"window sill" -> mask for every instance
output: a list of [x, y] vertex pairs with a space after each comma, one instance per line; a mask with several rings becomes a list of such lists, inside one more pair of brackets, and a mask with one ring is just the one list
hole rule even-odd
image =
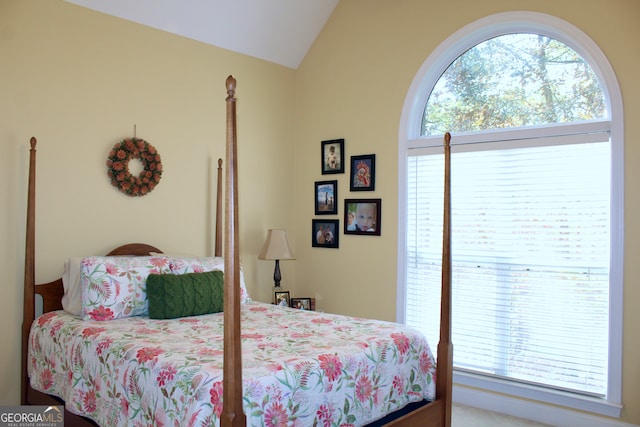
[[466, 372], [454, 371], [453, 380], [455, 384], [479, 389], [516, 397], [533, 400], [550, 404], [610, 417], [620, 418], [622, 409], [622, 405], [617, 403], [608, 401], [603, 398], [592, 397], [530, 385], [517, 383], [470, 373]]

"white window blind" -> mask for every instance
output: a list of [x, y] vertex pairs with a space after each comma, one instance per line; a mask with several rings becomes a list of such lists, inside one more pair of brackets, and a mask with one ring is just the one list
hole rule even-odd
[[[535, 145], [522, 148], [504, 148], [505, 144], [480, 144], [466, 151], [452, 149], [452, 228], [454, 365], [456, 369], [595, 396], [606, 396], [608, 383], [610, 220], [610, 143], [606, 134], [596, 142], [576, 143], [575, 139], [536, 140]], [[443, 155], [422, 150], [410, 150], [407, 164], [406, 321], [426, 334], [431, 343], [438, 343], [442, 229]]]

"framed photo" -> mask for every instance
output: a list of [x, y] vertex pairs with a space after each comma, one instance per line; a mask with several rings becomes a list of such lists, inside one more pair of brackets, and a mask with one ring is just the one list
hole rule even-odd
[[290, 305], [290, 295], [289, 291], [276, 291], [274, 300], [276, 305], [284, 307], [289, 307]]
[[344, 139], [337, 139], [333, 140], [321, 141], [321, 154], [322, 174], [329, 174], [344, 173]]
[[381, 232], [381, 199], [345, 199], [344, 204], [344, 234], [350, 234], [369, 235], [380, 236]]
[[315, 215], [337, 214], [337, 199], [338, 195], [337, 193], [338, 183], [336, 179], [332, 181], [321, 181], [315, 182]]
[[304, 310], [311, 310], [311, 299], [309, 298], [292, 298], [291, 301], [291, 307], [294, 308]]
[[339, 248], [339, 220], [326, 220], [312, 219], [312, 247], [335, 248]]
[[375, 191], [375, 154], [366, 155], [351, 156], [350, 187], [351, 191]]

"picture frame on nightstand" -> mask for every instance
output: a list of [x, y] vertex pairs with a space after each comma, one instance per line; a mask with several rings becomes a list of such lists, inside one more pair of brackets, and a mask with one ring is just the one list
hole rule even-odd
[[289, 307], [291, 302], [290, 298], [290, 294], [289, 291], [276, 291], [274, 296], [275, 296], [274, 300], [276, 305], [283, 307]]
[[311, 298], [291, 298], [291, 307], [296, 309], [305, 310], [310, 310], [314, 309], [312, 307]]

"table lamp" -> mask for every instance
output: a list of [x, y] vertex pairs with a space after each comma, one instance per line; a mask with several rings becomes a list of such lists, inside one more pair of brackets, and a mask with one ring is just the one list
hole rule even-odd
[[295, 257], [289, 246], [285, 229], [270, 229], [267, 234], [266, 239], [258, 256], [258, 259], [263, 260], [275, 260], [274, 280], [276, 289], [280, 287], [281, 275], [279, 264], [279, 260], [293, 260]]

